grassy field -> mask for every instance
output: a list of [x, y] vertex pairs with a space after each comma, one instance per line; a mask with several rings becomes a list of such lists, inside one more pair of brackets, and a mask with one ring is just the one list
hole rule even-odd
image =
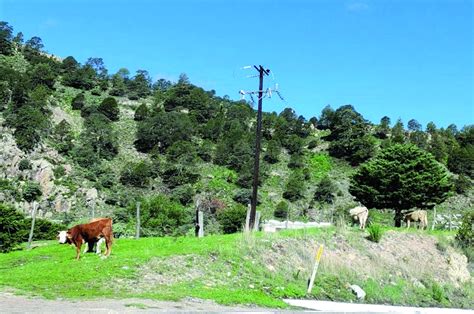
[[[75, 253], [72, 247], [58, 244], [54, 241], [38, 242], [32, 251], [22, 250], [0, 255], [0, 288], [13, 289], [18, 293], [37, 295], [49, 298], [100, 298], [104, 297], [119, 298], [134, 297], [167, 300], [178, 300], [185, 297], [211, 299], [223, 304], [252, 304], [271, 307], [285, 308], [282, 298], [310, 298], [358, 302], [347, 287], [348, 283], [361, 285], [368, 294], [365, 302], [408, 305], [472, 307], [472, 283], [457, 289], [448, 284], [436, 284], [427, 280], [423, 281], [424, 288], [416, 287], [405, 275], [396, 276], [387, 281], [380, 280], [386, 275], [361, 276], [345, 265], [339, 265], [332, 254], [338, 254], [340, 247], [349, 245], [362, 251], [375, 244], [366, 240], [363, 232], [353, 229], [342, 231], [334, 228], [299, 231], [289, 231], [276, 234], [256, 234], [251, 236], [241, 234], [209, 236], [201, 239], [190, 237], [167, 238], [119, 239], [114, 243], [112, 254], [108, 259], [102, 259], [94, 254], [83, 254], [79, 262], [74, 259]], [[327, 253], [323, 254], [323, 259], [312, 295], [306, 296], [306, 284], [312, 264], [314, 251], [322, 243], [326, 244]], [[411, 236], [419, 237], [419, 233], [414, 232]]]

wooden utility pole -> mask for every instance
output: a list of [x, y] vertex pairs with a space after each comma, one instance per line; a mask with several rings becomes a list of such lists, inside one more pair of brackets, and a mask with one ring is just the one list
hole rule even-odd
[[262, 117], [262, 110], [263, 86], [263, 79], [264, 75], [268, 75], [270, 71], [269, 69], [264, 69], [261, 65], [253, 67], [259, 72], [259, 79], [258, 100], [257, 123], [256, 134], [255, 155], [254, 164], [253, 187], [251, 202], [250, 218], [249, 223], [249, 230], [253, 230], [256, 218], [256, 210], [258, 190], [259, 172], [260, 146], [261, 139]]

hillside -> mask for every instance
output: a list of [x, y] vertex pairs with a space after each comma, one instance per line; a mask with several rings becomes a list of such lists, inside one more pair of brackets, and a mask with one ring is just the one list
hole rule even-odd
[[[165, 300], [178, 300], [188, 297], [214, 300], [221, 304], [236, 304], [272, 307], [287, 307], [280, 298], [312, 298], [324, 300], [359, 302], [347, 287], [352, 284], [358, 284], [368, 294], [363, 302], [400, 305], [474, 308], [473, 281], [467, 269], [467, 258], [452, 248], [452, 233], [442, 233], [402, 232], [387, 230], [380, 243], [374, 243], [367, 240], [363, 232], [352, 229], [329, 228], [266, 234], [246, 235], [242, 234], [209, 236], [201, 239], [187, 237], [169, 238], [118, 239], [114, 245], [111, 257], [104, 260], [93, 254], [85, 254], [79, 262], [74, 260], [74, 249], [51, 242], [36, 242], [33, 251], [18, 251], [0, 255], [0, 264], [3, 270], [0, 276], [0, 286], [8, 291], [51, 298], [93, 299], [98, 298], [143, 298]], [[306, 284], [311, 270], [315, 252], [319, 244], [324, 244], [325, 248], [312, 295], [306, 296]]]

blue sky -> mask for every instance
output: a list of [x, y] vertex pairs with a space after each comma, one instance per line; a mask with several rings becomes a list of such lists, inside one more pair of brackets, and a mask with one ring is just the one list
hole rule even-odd
[[82, 63], [89, 57], [102, 57], [111, 74], [121, 67], [127, 67], [132, 73], [138, 69], [146, 69], [154, 79], [165, 78], [176, 81], [180, 73], [185, 72], [193, 83], [238, 100], [238, 90], [257, 90], [257, 78], [245, 78], [255, 73], [250, 70], [240, 70], [243, 65], [263, 64], [274, 72], [265, 82], [268, 88], [277, 84], [287, 103], [274, 96], [264, 100], [264, 111], [280, 111], [288, 105], [307, 118], [319, 115], [323, 107], [329, 104], [334, 108], [350, 103], [371, 122], [379, 122], [382, 116], [388, 115], [393, 123], [400, 117], [405, 124], [414, 117], [424, 126], [431, 120], [440, 128], [454, 123], [459, 127], [474, 123], [473, 46], [473, 0], [397, 0], [289, 1], [219, 1], [215, 0], [159, 1], [125, 1], [115, 0], [75, 1], [44, 1], [0, 0], [0, 19], [9, 22], [16, 31], [22, 31], [27, 39], [35, 35], [42, 38], [47, 51], [62, 57], [72, 55]]

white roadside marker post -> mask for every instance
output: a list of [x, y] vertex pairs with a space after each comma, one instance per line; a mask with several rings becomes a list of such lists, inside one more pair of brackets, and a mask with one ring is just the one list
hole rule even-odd
[[314, 283], [320, 260], [323, 252], [324, 245], [322, 243], [316, 253], [315, 263], [313, 269], [313, 270], [308, 287], [307, 294], [310, 294], [312, 290]]

